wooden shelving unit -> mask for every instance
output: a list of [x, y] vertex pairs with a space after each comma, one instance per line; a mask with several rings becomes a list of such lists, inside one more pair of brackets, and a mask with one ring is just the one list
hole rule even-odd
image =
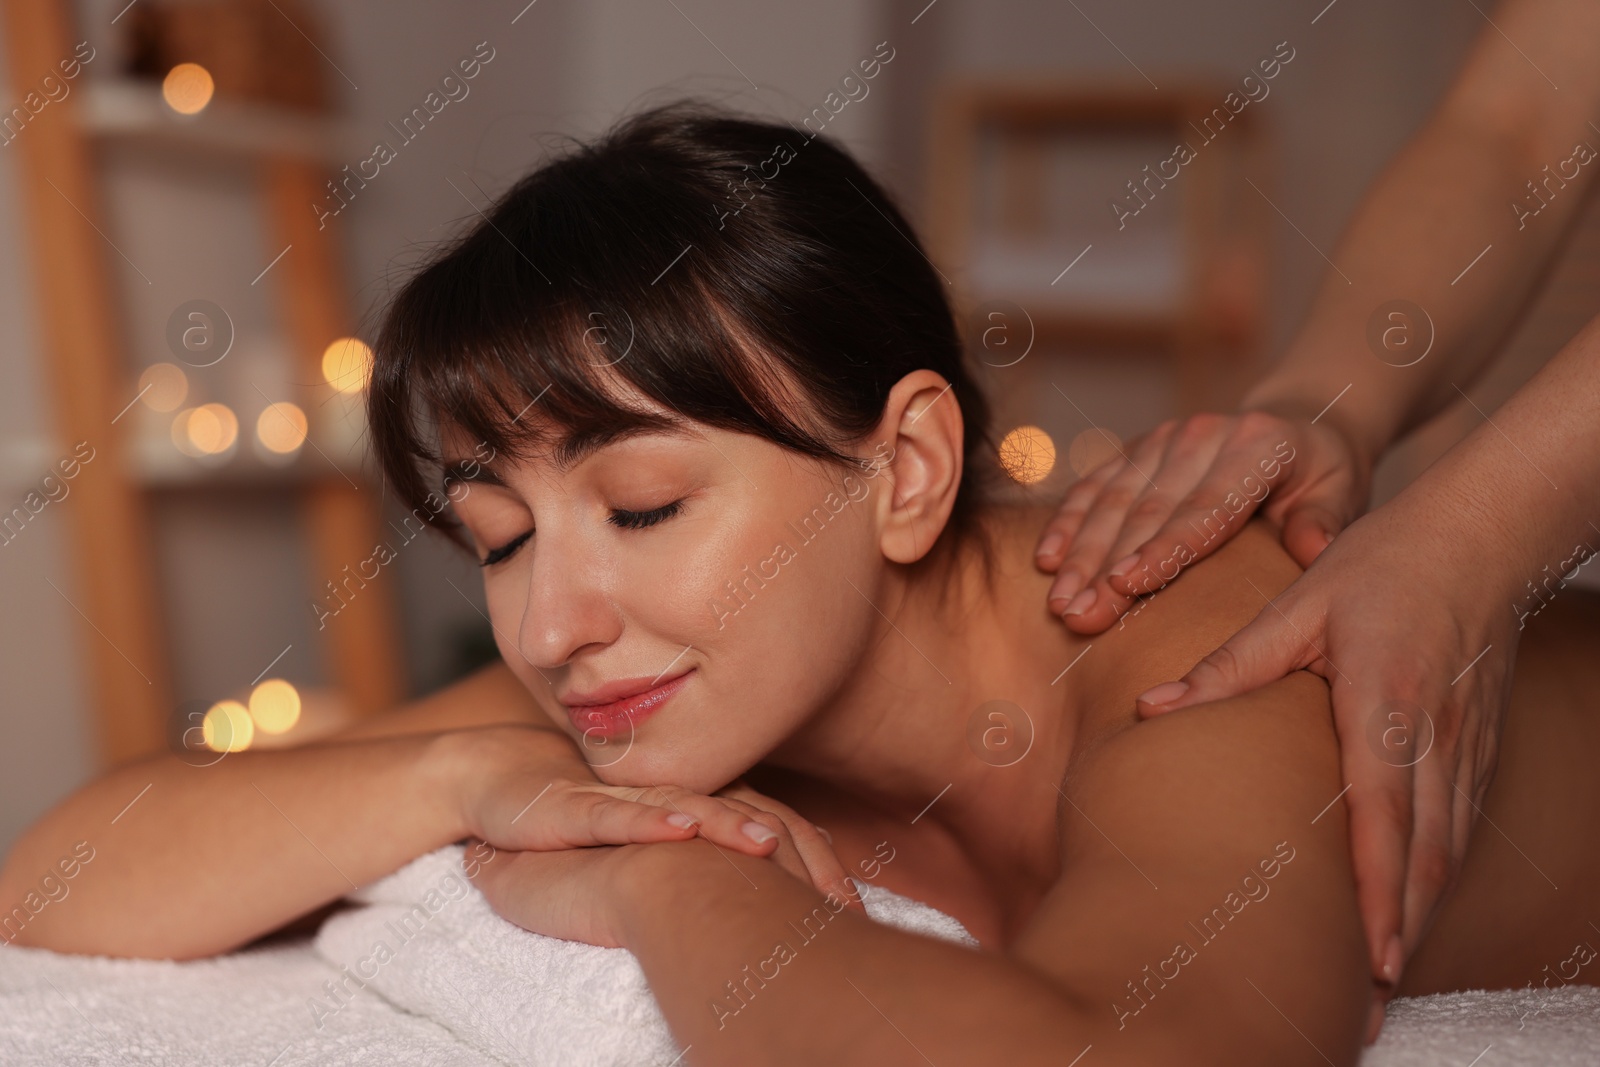
[[[958, 306], [965, 312], [989, 300], [1008, 299], [1026, 310], [1037, 345], [1054, 349], [1160, 350], [1171, 354], [1180, 408], [1193, 411], [1221, 403], [1247, 369], [1262, 334], [1266, 251], [1263, 202], [1238, 175], [1242, 165], [1261, 173], [1262, 139], [1249, 108], [1232, 117], [1222, 135], [1204, 147], [1158, 195], [1177, 205], [1180, 226], [1165, 243], [1143, 220], [1108, 239], [1101, 237], [1085, 266], [1055, 275], [1087, 242], [1050, 243], [1040, 238], [1051, 179], [1047, 161], [1054, 147], [1133, 137], [1166, 138], [1165, 144], [1196, 140], [1199, 127], [1229, 87], [1164, 87], [1158, 94], [1142, 83], [1122, 91], [1052, 82], [1016, 81], [950, 85], [934, 108], [929, 177], [929, 242], [936, 259], [954, 279]], [[987, 166], [1000, 190], [995, 232], [984, 234], [979, 223], [980, 184]], [[1126, 191], [1107, 184], [1100, 193], [1103, 201]]]
[[[82, 646], [92, 689], [101, 762], [113, 764], [165, 747], [172, 740], [174, 707], [169, 638], [164, 630], [148, 516], [152, 493], [293, 493], [313, 565], [304, 594], [309, 602], [344, 566], [369, 555], [381, 537], [380, 494], [363, 483], [362, 473], [305, 455], [280, 469], [201, 470], [177, 477], [146, 470], [130, 447], [128, 419], [118, 421], [138, 372], [132, 369], [104, 232], [103, 147], [133, 144], [164, 154], [230, 161], [249, 170], [275, 247], [288, 250], [273, 268], [283, 335], [295, 357], [291, 377], [301, 408], [311, 412], [328, 397], [319, 362], [325, 345], [352, 329], [334, 228], [319, 230], [310, 205], [322, 199], [339, 128], [330, 118], [309, 111], [217, 97], [199, 116], [178, 116], [164, 105], [156, 84], [101, 78], [96, 71], [28, 128], [12, 150], [22, 156], [23, 194], [40, 305], [41, 331], [59, 442], [90, 441], [98, 451], [92, 477], [80, 478], [73, 489], [71, 563], [78, 580], [75, 606], [84, 618]], [[334, 688], [353, 711], [366, 714], [392, 706], [403, 696], [399, 634], [389, 586], [375, 582], [328, 628], [324, 655]], [[1, 0], [13, 97], [21, 98], [73, 48], [72, 15], [67, 0]]]

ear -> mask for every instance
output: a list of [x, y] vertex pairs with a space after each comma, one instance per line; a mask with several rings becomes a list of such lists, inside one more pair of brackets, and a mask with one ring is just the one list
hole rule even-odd
[[879, 531], [880, 545], [885, 557], [895, 562], [910, 564], [923, 557], [932, 547], [947, 522], [954, 505], [963, 470], [964, 423], [949, 382], [932, 370], [920, 369], [905, 376], [891, 389], [878, 427], [873, 436], [878, 452], [868, 459], [883, 482], [876, 500], [875, 515]]

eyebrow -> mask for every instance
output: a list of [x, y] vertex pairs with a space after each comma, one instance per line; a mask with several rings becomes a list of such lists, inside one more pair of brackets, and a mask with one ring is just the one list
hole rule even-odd
[[[695, 433], [687, 424], [664, 416], [662, 422], [604, 427], [572, 432], [565, 435], [550, 452], [550, 460], [558, 473], [565, 473], [602, 448], [636, 438], [655, 435], [689, 437]], [[485, 463], [471, 456], [444, 460], [442, 472], [446, 480], [456, 480], [505, 487], [503, 479]]]

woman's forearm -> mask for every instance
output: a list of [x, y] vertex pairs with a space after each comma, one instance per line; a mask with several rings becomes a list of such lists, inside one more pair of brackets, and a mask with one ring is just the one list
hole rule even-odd
[[[1600, 7], [1561, 0], [1513, 0], [1494, 12], [1499, 26], [1561, 84], [1557, 93], [1495, 29], [1485, 26], [1461, 74], [1436, 113], [1375, 182], [1330, 257], [1336, 266], [1327, 273], [1308, 317], [1277, 368], [1248, 395], [1244, 405], [1313, 416], [1336, 400], [1324, 418], [1342, 428], [1370, 459], [1459, 397], [1454, 386], [1467, 387], [1482, 370], [1531, 296], [1600, 170], [1600, 136], [1587, 120], [1600, 104], [1600, 70], [1586, 56], [1600, 30]], [[1381, 310], [1394, 301], [1408, 301], [1426, 314], [1400, 308], [1390, 317]], [[1375, 321], [1379, 343], [1376, 351], [1368, 336]]]
[[[238, 946], [397, 868], [412, 858], [466, 835], [450, 781], [435, 769], [453, 761], [438, 760], [439, 735], [414, 735], [278, 751], [232, 753], [208, 766], [195, 766], [165, 754], [117, 769], [73, 794], [18, 840], [0, 873], [0, 934], [6, 941], [69, 952], [185, 958], [214, 954]], [[75, 854], [79, 860], [69, 880], [59, 861]]]
[[701, 841], [666, 847], [648, 845], [624, 907], [622, 941], [638, 958], [679, 1043], [692, 1048], [686, 1060], [699, 1064], [774, 1065], [923, 1063], [925, 1053], [942, 1067], [968, 1063], [1066, 1063], [1093, 1038], [1102, 1021], [1052, 983], [1002, 956], [904, 934], [832, 904], [766, 860], [724, 852], [720, 857]]

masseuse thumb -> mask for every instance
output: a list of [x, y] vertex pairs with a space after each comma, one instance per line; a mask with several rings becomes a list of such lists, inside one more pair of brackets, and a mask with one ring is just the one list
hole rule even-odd
[[1295, 633], [1269, 605], [1246, 626], [1198, 663], [1179, 681], [1162, 683], [1138, 695], [1137, 706], [1140, 715], [1147, 718], [1193, 705], [1243, 694], [1277, 680], [1297, 668], [1294, 660], [1298, 646]]
[[1305, 503], [1297, 506], [1284, 517], [1281, 540], [1285, 550], [1303, 568], [1308, 568], [1346, 524], [1345, 520], [1319, 504]]

